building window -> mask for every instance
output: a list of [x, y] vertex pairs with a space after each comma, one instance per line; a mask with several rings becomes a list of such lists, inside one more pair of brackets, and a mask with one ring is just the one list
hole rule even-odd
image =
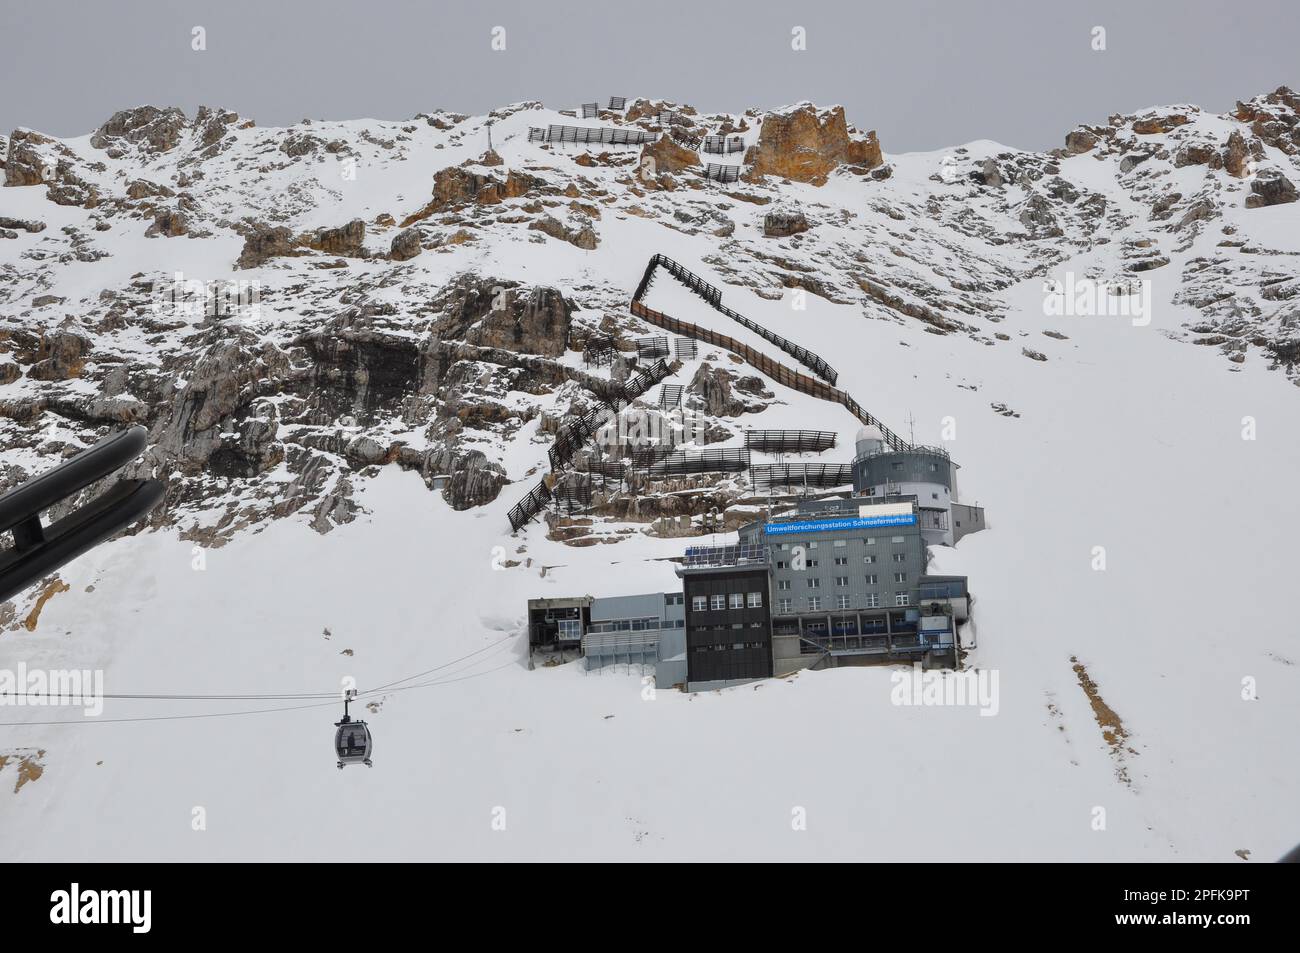
[[863, 539], [864, 545], [874, 545], [876, 542], [876, 538], [869, 537]]
[[932, 492], [932, 500], [938, 500], [939, 498], [938, 493], [936, 493]]
[[788, 568], [786, 561], [777, 561], [776, 566], [777, 570], [783, 570]]
[[739, 592], [729, 594], [729, 609], [739, 609], [744, 607], [744, 594]]
[[846, 566], [848, 563], [848, 557], [836, 557], [833, 563], [837, 566]]
[[576, 641], [581, 639], [581, 620], [560, 620], [558, 623], [558, 635], [559, 639]]
[[892, 556], [892, 561], [898, 563], [902, 563], [906, 561], [906, 553], [893, 553]]
[[808, 608], [809, 611], [819, 611], [821, 608], [821, 597], [811, 596], [807, 598]]
[[817, 577], [811, 577], [806, 580], [807, 584], [807, 587], [811, 589], [820, 588], [820, 579]]
[[849, 576], [839, 576], [835, 578], [835, 585], [838, 587], [847, 587], [849, 584]]
[[814, 559], [808, 559], [806, 563], [807, 568], [817, 568], [818, 564], [818, 561]]
[[893, 536], [891, 539], [891, 543], [896, 544], [900, 544], [905, 542], [905, 536]]
[[892, 463], [892, 469], [896, 471], [903, 471], [903, 462], [897, 461]]
[[714, 594], [710, 596], [710, 609], [714, 611], [720, 611], [725, 609], [726, 605], [726, 598], [724, 594]]
[[818, 548], [818, 541], [811, 541], [806, 544], [809, 549], [814, 549]]
[[763, 604], [762, 596], [762, 592], [749, 592], [747, 595], [747, 604], [749, 608], [761, 608]]
[[878, 574], [869, 574], [865, 576], [866, 584], [873, 586], [878, 584]]
[[894, 583], [906, 583], [906, 573], [904, 572], [894, 573]]
[[707, 597], [698, 595], [692, 597], [692, 610], [698, 612], [707, 610]]
[[870, 593], [865, 596], [864, 608], [879, 608], [879, 596], [875, 593]]
[[840, 610], [846, 610], [850, 608], [850, 597], [847, 595], [838, 595], [836, 598], [836, 608]]
[[877, 562], [877, 556], [873, 554], [864, 556], [864, 564], [873, 564]]
[[777, 587], [779, 591], [787, 591], [791, 589], [791, 580], [778, 580]]
[[895, 598], [896, 600], [896, 606], [905, 606], [909, 605], [909, 593], [901, 592], [896, 594]]
[[833, 542], [833, 548], [843, 548], [847, 546], [847, 541], [843, 539], [838, 539]]
[[778, 614], [788, 614], [792, 613], [792, 599], [788, 598], [783, 598], [778, 600]]

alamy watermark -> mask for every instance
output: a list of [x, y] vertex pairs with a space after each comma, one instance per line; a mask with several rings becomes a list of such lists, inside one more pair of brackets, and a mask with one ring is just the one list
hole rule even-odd
[[183, 272], [175, 272], [170, 282], [155, 282], [153, 286], [154, 313], [161, 317], [168, 317], [193, 322], [200, 322], [206, 319], [240, 318], [255, 321], [261, 318], [261, 282], [254, 279], [204, 281], [185, 277]]
[[913, 663], [911, 671], [896, 671], [891, 674], [891, 703], [897, 706], [916, 706], [939, 707], [970, 706], [980, 708], [980, 716], [995, 716], [999, 710], [999, 674], [997, 669], [968, 670], [959, 672], [936, 670], [924, 671], [921, 662]]
[[88, 718], [102, 715], [104, 698], [103, 689], [104, 674], [102, 670], [55, 669], [50, 670], [28, 669], [25, 663], [20, 662], [16, 669], [0, 669], [0, 706], [81, 707]]
[[1043, 282], [1043, 311], [1046, 316], [1111, 317], [1129, 317], [1134, 327], [1145, 327], [1151, 323], [1151, 281], [1147, 279], [1135, 279], [1117, 282], [1108, 282], [1082, 277], [1077, 278], [1073, 272], [1066, 272], [1064, 282], [1049, 278]]

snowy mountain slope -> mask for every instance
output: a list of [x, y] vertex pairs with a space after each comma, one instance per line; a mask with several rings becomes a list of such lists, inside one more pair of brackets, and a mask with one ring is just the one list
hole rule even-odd
[[[24, 723], [79, 717], [68, 710], [4, 708], [1, 752], [37, 752], [45, 773], [16, 791], [16, 759], [0, 767], [0, 820], [13, 858], [474, 857], [1016, 859], [1272, 859], [1300, 839], [1291, 811], [1300, 771], [1286, 756], [1300, 711], [1300, 644], [1275, 596], [1285, 588], [1296, 508], [1286, 488], [1300, 461], [1290, 369], [1270, 373], [1290, 323], [1285, 287], [1295, 280], [1296, 204], [1245, 209], [1250, 180], [1176, 158], [1187, 142], [1255, 135], [1265, 168], [1292, 164], [1275, 129], [1201, 113], [1167, 133], [1135, 134], [1131, 116], [1078, 155], [1037, 156], [982, 142], [941, 154], [888, 156], [888, 179], [838, 171], [823, 185], [773, 180], [696, 188], [690, 172], [635, 179], [636, 157], [585, 160], [526, 141], [527, 127], [580, 121], [528, 106], [496, 120], [491, 133], [502, 164], [468, 168], [501, 184], [514, 170], [545, 181], [501, 202], [454, 201], [416, 224], [425, 251], [408, 261], [375, 258], [428, 201], [432, 174], [484, 154], [484, 119], [237, 129], [206, 145], [107, 158], [86, 139], [45, 145], [106, 197], [130, 177], [191, 177], [190, 236], [144, 238], [152, 214], [133, 204], [56, 205], [36, 186], [0, 190], [0, 214], [48, 225], [0, 243], [2, 343], [22, 375], [0, 386], [0, 416], [10, 483], [123, 418], [148, 421], [159, 449], [151, 461], [176, 487], [151, 531], [116, 540], [68, 567], [28, 631], [36, 593], [14, 605], [0, 637], [3, 665], [104, 668], [108, 693], [283, 694], [331, 692], [346, 675], [369, 687], [453, 663], [385, 696], [374, 714], [376, 768], [336, 772], [327, 744], [337, 705], [232, 717], [127, 723], [115, 719], [321, 704], [313, 700], [180, 702], [109, 700], [101, 720], [66, 727]], [[528, 597], [673, 590], [672, 562], [689, 540], [658, 534], [658, 515], [697, 515], [721, 497], [738, 519], [764, 503], [733, 476], [644, 487], [632, 521], [617, 498], [596, 506], [587, 547], [564, 542], [574, 521], [552, 517], [510, 535], [505, 513], [544, 471], [555, 424], [595, 395], [561, 369], [608, 378], [609, 369], [584, 366], [577, 341], [599, 326], [628, 341], [658, 331], [627, 314], [626, 303], [652, 253], [663, 251], [722, 288], [726, 305], [827, 358], [847, 391], [899, 433], [948, 446], [961, 466], [961, 497], [987, 507], [990, 529], [933, 554], [936, 571], [968, 574], [977, 600], [967, 665], [998, 673], [999, 711], [891, 705], [891, 669], [833, 669], [702, 696], [660, 691], [648, 702], [639, 674], [524, 667], [520, 630]], [[687, 385], [703, 367], [762, 377], [761, 412], [704, 415], [735, 446], [746, 426], [835, 429], [840, 447], [814, 459], [847, 460], [859, 423], [842, 408], [786, 388], [704, 346], [669, 379]], [[261, 281], [260, 315], [186, 324], [158, 316], [132, 281], [173, 272]], [[1068, 276], [1150, 278], [1151, 318], [1045, 316], [1043, 282]], [[461, 274], [561, 291], [567, 303], [513, 313], [537, 366], [509, 368], [492, 348], [513, 341], [455, 285]], [[363, 218], [369, 258], [296, 246], [238, 273], [242, 216], [304, 234]], [[665, 278], [651, 288], [651, 306], [737, 337], [747, 333]], [[775, 208], [802, 210], [813, 228], [792, 238], [763, 237], [763, 215]], [[1125, 744], [1107, 743], [1075, 663], [1129, 732]], [[468, 475], [447, 494], [431, 493], [421, 475], [494, 472], [503, 478], [493, 495]], [[576, 235], [587, 222], [599, 240], [592, 249], [529, 227], [549, 214]], [[56, 330], [87, 336], [90, 348], [59, 363]], [[366, 354], [351, 364], [310, 339], [313, 333]], [[331, 181], [346, 154], [358, 155], [357, 180]], [[191, 384], [231, 342], [200, 399]], [[303, 135], [322, 143], [294, 158], [279, 148]], [[696, 123], [703, 132], [739, 125], [752, 114]], [[250, 357], [270, 368], [250, 381], [239, 374]], [[1214, 208], [1174, 230], [1201, 197]], [[207, 809], [207, 831], [191, 830], [193, 807]], [[1243, 417], [1258, 421], [1258, 440], [1242, 440]], [[688, 387], [688, 406], [707, 407], [710, 395]], [[1241, 699], [1246, 677], [1258, 682], [1259, 701]], [[1094, 546], [1106, 547], [1107, 570], [1093, 570]], [[790, 828], [797, 807], [807, 809], [807, 831]], [[1152, 157], [1120, 171], [1138, 145]], [[793, 281], [811, 292], [795, 311]], [[566, 341], [544, 328], [567, 319]]]

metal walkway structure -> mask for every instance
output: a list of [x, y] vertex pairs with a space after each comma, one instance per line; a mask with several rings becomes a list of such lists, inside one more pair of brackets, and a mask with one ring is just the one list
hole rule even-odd
[[852, 464], [816, 463], [795, 463], [752, 466], [750, 472], [756, 488], [761, 491], [781, 487], [803, 487], [832, 488], [852, 483]]
[[775, 333], [722, 304], [722, 294], [720, 289], [666, 256], [657, 254], [652, 257], [634, 296], [634, 301], [640, 302], [652, 283], [657, 269], [661, 267], [686, 287], [697, 295], [713, 308], [737, 323], [774, 344], [801, 364], [832, 385], [837, 382], [837, 372], [819, 356]]
[[836, 447], [837, 433], [829, 431], [801, 430], [751, 430], [745, 432], [745, 448], [762, 452], [782, 454], [787, 453], [820, 452]]
[[552, 471], [534, 486], [507, 514], [514, 532], [534, 518], [554, 495], [552, 488], [559, 485], [561, 470], [594, 434], [602, 422], [612, 413], [616, 413], [620, 405], [626, 405], [641, 396], [672, 372], [667, 364], [662, 358], [632, 375], [607, 399], [607, 406], [597, 406], [562, 427], [547, 454]]
[[529, 142], [613, 145], [624, 145], [635, 146], [657, 141], [660, 135], [643, 129], [604, 127], [582, 127], [563, 125], [551, 125], [546, 127], [530, 127], [528, 135]]
[[866, 410], [848, 393], [831, 386], [836, 379], [835, 371], [821, 361], [831, 383], [811, 377], [792, 369], [750, 346], [718, 332], [673, 317], [645, 306], [640, 300], [648, 288], [658, 267], [663, 266], [681, 280], [683, 274], [691, 276], [685, 283], [716, 308], [780, 346], [782, 342], [810, 359], [822, 359], [776, 335], [720, 304], [720, 291], [663, 255], [656, 254], [651, 258], [629, 306], [631, 312], [649, 323], [675, 334], [690, 337], [732, 352], [772, 379], [783, 385], [818, 398], [840, 404], [863, 423], [879, 428], [886, 445], [894, 450], [909, 450], [913, 447]]

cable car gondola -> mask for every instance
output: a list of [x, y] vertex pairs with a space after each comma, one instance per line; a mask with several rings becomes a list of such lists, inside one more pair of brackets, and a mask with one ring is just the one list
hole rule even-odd
[[345, 694], [345, 713], [341, 721], [336, 722], [335, 749], [338, 760], [337, 767], [341, 770], [347, 764], [363, 764], [372, 768], [371, 754], [372, 750], [372, 737], [365, 721], [353, 721], [350, 717], [348, 707], [353, 696], [352, 691]]

